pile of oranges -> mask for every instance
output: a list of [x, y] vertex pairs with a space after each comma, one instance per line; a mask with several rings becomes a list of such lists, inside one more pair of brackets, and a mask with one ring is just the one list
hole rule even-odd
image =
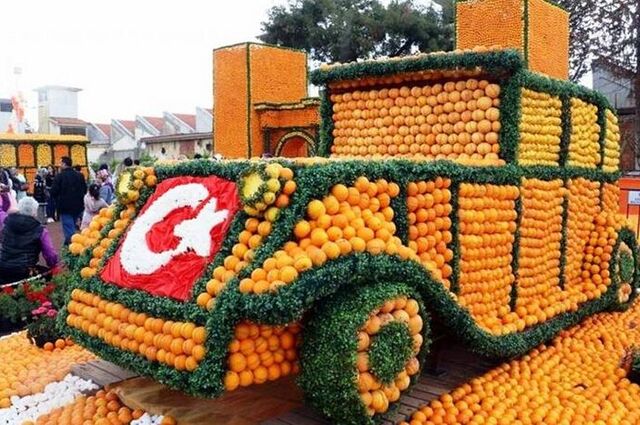
[[598, 246], [609, 251], [615, 242], [615, 238], [610, 244], [606, 234], [601, 235], [596, 232], [594, 218], [601, 219], [600, 214], [599, 195], [600, 183], [579, 178], [568, 181], [568, 189], [567, 250], [565, 272], [565, 288], [570, 290], [576, 288], [580, 288], [587, 298], [590, 299], [598, 296], [606, 290], [606, 285], [603, 279], [608, 279], [608, 264], [597, 265], [588, 269], [583, 269], [583, 261], [588, 247]]
[[[409, 387], [411, 377], [418, 373], [420, 366], [417, 356], [423, 344], [423, 338], [421, 333], [423, 326], [422, 318], [419, 313], [420, 305], [414, 298], [400, 297], [388, 301], [377, 310], [372, 313], [358, 332], [358, 339], [356, 363], [358, 376], [357, 380], [360, 397], [370, 416], [387, 411], [390, 403], [397, 401], [400, 397], [401, 392]], [[381, 329], [392, 321], [402, 322], [407, 325], [414, 344], [412, 356], [403, 369], [392, 382], [384, 384], [371, 372], [368, 352], [372, 341]]]
[[399, 195], [400, 190], [398, 184], [381, 179], [373, 182], [363, 176], [356, 179], [354, 185], [350, 187], [340, 184], [333, 186], [331, 194], [320, 200], [312, 200], [307, 207], [307, 219], [299, 221], [294, 228], [295, 240], [286, 243], [283, 248], [269, 258], [247, 278], [240, 280], [239, 289], [242, 293], [254, 293], [258, 294], [275, 291], [280, 287], [291, 284], [303, 271], [320, 266], [328, 261], [350, 253], [367, 252], [374, 254], [397, 254], [404, 258], [419, 259], [414, 251], [404, 245], [396, 235], [396, 227], [393, 221], [394, 211], [390, 205], [392, 199]]
[[516, 186], [502, 186], [487, 184], [472, 184], [464, 183], [459, 186], [459, 209], [458, 213], [460, 234], [459, 239], [460, 249], [459, 302], [468, 309], [476, 321], [482, 326], [496, 333], [504, 332], [500, 318], [508, 313], [511, 288], [514, 281], [512, 270], [512, 250], [517, 215], [514, 203], [520, 193]]
[[228, 369], [224, 380], [225, 388], [229, 391], [255, 384], [261, 384], [268, 381], [272, 381], [291, 374], [297, 374], [299, 369], [298, 360], [298, 347], [300, 340], [301, 327], [295, 323], [291, 325], [277, 327], [265, 325], [258, 325], [248, 322], [242, 322], [235, 328], [234, 337], [229, 346], [229, 356], [227, 362]]
[[620, 160], [620, 138], [621, 140], [618, 118], [611, 110], [607, 109], [605, 113], [606, 122], [605, 126], [606, 130], [605, 135], [604, 145], [603, 170], [606, 172], [614, 172], [618, 171]]
[[500, 86], [487, 81], [471, 78], [443, 83], [367, 90], [354, 90], [330, 95], [333, 104], [334, 140], [331, 151], [333, 157], [354, 157], [376, 158], [401, 157], [427, 159], [480, 160], [488, 164], [499, 164], [500, 104]]
[[150, 317], [143, 313], [137, 313], [118, 303], [110, 302], [102, 299], [98, 296], [78, 289], [74, 289], [67, 307], [69, 314], [66, 321], [69, 326], [79, 329], [91, 336], [99, 338], [112, 346], [138, 354], [150, 361], [157, 361], [181, 371], [194, 371], [205, 355], [204, 343], [206, 336], [205, 328], [189, 322], [176, 322]]
[[519, 163], [523, 165], [542, 165], [557, 166], [559, 161], [560, 146], [562, 131], [562, 102], [559, 97], [545, 93], [522, 88], [520, 132]]
[[632, 308], [623, 313], [603, 313], [589, 318], [579, 326], [564, 331], [547, 346], [543, 345], [519, 359], [508, 362], [480, 377], [476, 378], [431, 402], [414, 413], [409, 421], [400, 425], [453, 424], [495, 424], [499, 425], [554, 424], [611, 424], [632, 425], [640, 422], [640, 408], [637, 401], [640, 397], [640, 386], [631, 383], [627, 377], [629, 365], [623, 361], [632, 349], [640, 344], [640, 304], [636, 303]]
[[569, 149], [569, 154], [567, 164], [571, 166], [594, 168], [600, 164], [600, 149], [599, 145], [600, 131], [600, 127], [598, 124], [598, 110], [596, 106], [585, 102], [577, 98], [571, 98], [571, 131]]
[[95, 395], [89, 396], [79, 396], [70, 404], [56, 409], [45, 415], [40, 416], [35, 422], [29, 421], [23, 423], [22, 425], [108, 425], [128, 425], [132, 421], [141, 417], [145, 413], [140, 409], [133, 410], [123, 405], [116, 394], [111, 391], [100, 390]]
[[449, 216], [452, 210], [450, 185], [452, 180], [439, 177], [432, 181], [426, 181], [410, 182], [407, 186], [407, 201], [409, 228], [409, 248], [416, 252], [420, 259], [421, 263], [434, 273], [434, 277], [443, 282], [448, 289], [450, 285], [449, 279], [452, 274], [452, 269], [450, 263], [453, 257], [453, 252], [448, 246], [452, 240], [451, 227], [452, 223]]
[[517, 326], [518, 330], [522, 330], [526, 325], [541, 322], [555, 314], [552, 296], [556, 296], [559, 291], [563, 203], [565, 188], [562, 180], [554, 180], [548, 181], [524, 178], [521, 186], [522, 206], [522, 215], [519, 229], [520, 233], [518, 271], [518, 289], [515, 312], [518, 317], [513, 319]]
[[[270, 199], [266, 200], [265, 208], [258, 209], [252, 208], [258, 216], [249, 218], [245, 221], [244, 230], [238, 235], [238, 242], [233, 246], [231, 255], [225, 258], [223, 264], [214, 269], [212, 278], [206, 283], [206, 292], [200, 293], [196, 299], [197, 304], [210, 310], [215, 304], [215, 299], [225, 287], [227, 283], [243, 269], [247, 266], [254, 256], [256, 249], [261, 246], [266, 238], [271, 232], [273, 223], [277, 218], [281, 209], [287, 207], [296, 188], [292, 170], [277, 163], [271, 163], [265, 168], [265, 172], [272, 178], [265, 183], [273, 179], [272, 189], [264, 194], [271, 194]], [[271, 206], [266, 211], [258, 213], [258, 211], [264, 211], [267, 205]]]
[[11, 396], [24, 396], [38, 393], [43, 391], [45, 386], [52, 382], [62, 380], [70, 371], [71, 366], [92, 360], [95, 358], [91, 353], [74, 344], [70, 341], [58, 340], [54, 344], [48, 343], [44, 350], [37, 347], [29, 342], [24, 333], [20, 333], [0, 340], [0, 388], [0, 409], [12, 406], [10, 400]]

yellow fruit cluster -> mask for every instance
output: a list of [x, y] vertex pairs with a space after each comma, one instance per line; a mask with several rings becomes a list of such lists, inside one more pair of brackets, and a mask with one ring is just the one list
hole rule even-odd
[[331, 189], [331, 193], [322, 200], [312, 200], [307, 207], [307, 219], [297, 223], [294, 228], [295, 241], [287, 242], [284, 247], [252, 272], [251, 276], [240, 281], [239, 290], [243, 293], [264, 293], [292, 283], [300, 273], [314, 266], [319, 266], [328, 261], [353, 252], [368, 252], [374, 254], [397, 254], [404, 258], [419, 260], [414, 251], [403, 245], [400, 239], [395, 236], [396, 228], [393, 221], [394, 211], [390, 205], [392, 198], [398, 196], [400, 189], [396, 183], [390, 183], [383, 179], [373, 182], [363, 176], [358, 178], [352, 188], [341, 184], [336, 185]]
[[487, 164], [501, 164], [498, 157], [500, 122], [500, 86], [485, 80], [468, 79], [430, 85], [371, 90], [356, 90], [330, 96], [333, 106], [334, 142], [331, 148], [333, 157], [348, 157], [353, 156], [369, 158], [406, 157], [431, 160], [438, 159], [483, 161]]
[[23, 144], [18, 145], [18, 164], [22, 167], [28, 166], [31, 167], [35, 166], [34, 150], [33, 145], [29, 144]]
[[519, 128], [520, 132], [520, 142], [518, 154], [520, 165], [539, 165], [558, 166], [562, 130], [562, 103], [559, 97], [523, 88], [522, 93], [522, 103], [521, 120]]
[[50, 146], [46, 144], [38, 144], [36, 148], [36, 159], [38, 167], [46, 167], [52, 163], [52, 151]]
[[589, 104], [578, 98], [571, 98], [571, 131], [569, 147], [568, 165], [572, 166], [594, 168], [600, 164], [600, 149], [599, 145], [600, 131], [600, 127], [597, 122], [598, 120], [598, 111], [595, 105]]
[[91, 336], [99, 338], [110, 345], [145, 357], [150, 361], [157, 361], [179, 370], [194, 371], [205, 354], [204, 344], [206, 337], [205, 328], [189, 322], [176, 322], [150, 317], [144, 313], [137, 313], [118, 303], [106, 301], [97, 295], [78, 289], [73, 289], [67, 308], [69, 313], [66, 322], [69, 326], [81, 330]]
[[227, 362], [228, 370], [224, 378], [225, 388], [229, 391], [255, 384], [260, 384], [293, 374], [297, 374], [299, 369], [298, 358], [298, 346], [300, 342], [301, 329], [297, 322], [291, 325], [278, 327], [265, 325], [258, 325], [248, 322], [242, 322], [235, 328], [234, 337], [229, 346], [229, 355]]
[[5, 167], [11, 167], [17, 165], [16, 160], [17, 160], [14, 146], [10, 144], [0, 144], [0, 166]]
[[525, 320], [526, 324], [532, 324], [544, 321], [547, 317], [555, 314], [553, 307], [553, 298], [560, 290], [559, 284], [562, 231], [563, 202], [565, 189], [562, 180], [545, 181], [536, 179], [528, 179], [524, 178], [521, 185], [522, 213], [519, 231], [520, 233], [518, 271], [518, 291], [515, 311], [519, 319]]
[[514, 276], [512, 268], [512, 250], [517, 214], [515, 208], [515, 201], [520, 193], [516, 186], [502, 186], [487, 184], [470, 184], [464, 183], [459, 186], [459, 235], [460, 253], [459, 302], [468, 309], [479, 325], [495, 333], [503, 332], [500, 318], [508, 313], [511, 287], [514, 282]]
[[86, 150], [84, 146], [82, 145], [72, 145], [71, 148], [71, 159], [74, 166], [77, 165], [86, 165]]
[[[270, 163], [265, 167], [264, 171], [265, 177], [258, 172], [254, 172], [243, 178], [242, 197], [245, 204], [244, 211], [248, 214], [255, 217], [259, 217], [263, 216], [274, 221], [279, 214], [280, 209], [286, 207], [289, 203], [289, 196], [292, 195], [296, 188], [293, 171], [289, 168], [285, 167], [278, 163]], [[251, 197], [256, 193], [262, 193], [262, 197], [248, 205], [244, 200]]]
[[70, 371], [71, 366], [92, 360], [96, 358], [89, 352], [71, 342], [67, 343], [63, 340], [49, 350], [43, 350], [32, 344], [26, 337], [26, 333], [22, 332], [0, 340], [0, 381], [0, 410], [11, 406], [11, 397], [16, 396], [21, 397], [42, 392], [47, 384], [56, 381], [62, 380]]
[[631, 351], [640, 344], [640, 303], [635, 303], [634, 307], [623, 313], [603, 313], [589, 318], [577, 327], [564, 331], [548, 345], [537, 348], [521, 358], [503, 364], [480, 377], [473, 379], [416, 411], [409, 420], [399, 425], [465, 424], [478, 425], [482, 424], [511, 425], [589, 424], [604, 425], [608, 424], [631, 425], [640, 423], [640, 386], [630, 382], [628, 375], [630, 365], [627, 360]]
[[258, 208], [250, 207], [250, 212], [258, 217], [251, 217], [245, 221], [244, 230], [240, 232], [237, 243], [233, 246], [231, 255], [227, 256], [222, 264], [214, 269], [212, 279], [207, 282], [206, 291], [198, 295], [196, 299], [197, 304], [210, 310], [214, 307], [216, 298], [226, 286], [228, 282], [247, 266], [254, 256], [256, 249], [261, 246], [272, 230], [272, 224], [278, 217], [281, 209], [289, 205], [290, 199], [297, 187], [293, 177], [293, 171], [276, 163], [272, 163], [267, 166], [265, 171], [272, 176], [265, 184], [273, 180], [271, 187], [265, 194], [271, 194], [273, 199], [265, 199], [264, 208]]
[[620, 206], [621, 192], [620, 188], [617, 184], [603, 183], [602, 188], [602, 210], [610, 221], [610, 223], [617, 231], [621, 229], [626, 221], [626, 219], [624, 215], [620, 213]]
[[419, 257], [422, 264], [433, 272], [435, 278], [443, 282], [449, 289], [452, 270], [450, 263], [453, 257], [453, 252], [448, 246], [452, 240], [451, 226], [452, 222], [449, 216], [452, 210], [450, 185], [452, 180], [439, 177], [432, 181], [426, 181], [410, 182], [407, 187], [407, 201], [409, 228], [409, 241], [408, 245]]
[[[587, 299], [595, 298], [606, 290], [606, 286], [601, 281], [598, 286], [593, 278], [602, 271], [604, 275], [608, 275], [608, 267], [602, 270], [597, 266], [590, 270], [583, 270], [584, 260], [589, 260], [585, 255], [589, 246], [593, 247], [597, 245], [604, 249], [608, 244], [607, 236], [598, 234], [595, 227], [595, 219], [600, 217], [599, 193], [600, 183], [578, 178], [567, 182], [568, 192], [567, 239], [566, 248], [565, 289], [571, 290], [578, 288]], [[609, 250], [613, 245], [615, 241], [610, 244]]]
[[611, 110], [606, 109], [605, 115], [606, 119], [605, 129], [606, 128], [604, 144], [603, 171], [608, 172], [614, 172], [618, 171], [620, 162], [620, 141], [621, 139], [618, 118]]
[[48, 413], [39, 417], [35, 422], [28, 421], [21, 425], [123, 425], [127, 425], [143, 416], [145, 412], [140, 409], [130, 409], [122, 404], [115, 392], [100, 390], [94, 395], [88, 396], [82, 395], [75, 398], [71, 404], [55, 409]]
[[[401, 392], [409, 387], [411, 377], [419, 372], [420, 365], [417, 357], [423, 344], [423, 338], [421, 334], [423, 326], [423, 321], [419, 311], [419, 304], [415, 299], [403, 297], [388, 301], [371, 314], [358, 333], [358, 339], [356, 363], [358, 375], [357, 380], [360, 397], [370, 416], [387, 411], [390, 403], [397, 401], [400, 397]], [[414, 343], [413, 354], [403, 369], [391, 383], [384, 384], [370, 371], [369, 356], [369, 350], [371, 343], [382, 327], [393, 321], [405, 323], [408, 327]]]

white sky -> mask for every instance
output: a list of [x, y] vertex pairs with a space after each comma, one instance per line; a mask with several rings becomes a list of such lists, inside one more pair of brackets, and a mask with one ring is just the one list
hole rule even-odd
[[[285, 0], [238, 0], [226, 1], [204, 0], [123, 0], [97, 1], [62, 0], [12, 0], [1, 3], [0, 12], [2, 16], [2, 33], [0, 37], [0, 97], [10, 97], [18, 85], [28, 99], [28, 117], [33, 126], [37, 121], [37, 100], [34, 88], [44, 85], [65, 85], [84, 89], [79, 94], [79, 118], [95, 122], [110, 122], [110, 118], [133, 119], [135, 115], [161, 116], [163, 111], [194, 114], [196, 106], [212, 108], [212, 49], [237, 42], [254, 41], [269, 8]], [[23, 68], [17, 84], [13, 72], [15, 66]]]
[[[255, 41], [268, 9], [277, 4], [285, 4], [286, 0], [154, 0], [123, 0], [97, 1], [63, 0], [8, 0], [1, 4], [2, 28], [0, 39], [0, 97], [9, 97], [20, 88], [28, 100], [27, 117], [34, 128], [37, 123], [37, 100], [34, 88], [45, 85], [65, 85], [84, 89], [79, 94], [79, 118], [94, 122], [109, 123], [111, 118], [132, 119], [137, 115], [161, 116], [163, 111], [194, 114], [196, 106], [211, 108], [212, 104], [212, 48], [245, 41]], [[13, 67], [22, 67], [22, 75], [16, 80]]]

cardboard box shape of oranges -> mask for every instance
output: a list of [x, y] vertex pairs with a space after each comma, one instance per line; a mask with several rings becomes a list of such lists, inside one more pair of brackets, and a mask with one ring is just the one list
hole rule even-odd
[[626, 308], [635, 297], [639, 279], [636, 239], [618, 212], [619, 136], [616, 115], [603, 97], [588, 89], [529, 70], [521, 52], [508, 48], [477, 49], [322, 67], [310, 75], [313, 83], [324, 85], [318, 157], [297, 159], [197, 161], [131, 170], [118, 184], [119, 203], [99, 213], [89, 228], [73, 237], [68, 258], [75, 286], [62, 319], [73, 339], [105, 358], [192, 394], [207, 397], [296, 374], [307, 399], [337, 423], [371, 423], [382, 417], [418, 377], [431, 342], [430, 322], [433, 315], [477, 353], [500, 358], [520, 355], [586, 317], [609, 308]]

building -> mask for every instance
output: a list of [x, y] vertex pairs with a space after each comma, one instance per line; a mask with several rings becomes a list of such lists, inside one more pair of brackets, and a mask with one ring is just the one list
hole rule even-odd
[[48, 134], [63, 135], [74, 135], [87, 136], [87, 127], [88, 123], [77, 118], [55, 117], [50, 117], [48, 120]]
[[169, 135], [172, 134], [179, 134], [194, 133], [196, 126], [196, 115], [165, 112], [163, 113], [164, 123], [163, 134]]
[[11, 118], [13, 109], [12, 102], [10, 98], [0, 98], [0, 133], [7, 131]]
[[106, 161], [105, 155], [110, 148], [111, 124], [87, 123], [87, 137], [90, 142], [87, 146], [87, 156], [90, 163], [102, 162]]
[[38, 93], [38, 115], [39, 125], [38, 132], [41, 133], [51, 134], [50, 122], [50, 118], [54, 117], [59, 118], [78, 118], [78, 93], [82, 90], [78, 88], [51, 85], [47, 85], [34, 90]]
[[110, 151], [112, 154], [112, 159], [121, 160], [127, 157], [131, 157], [134, 158], [139, 156], [139, 144], [135, 137], [136, 121], [130, 120], [112, 119], [111, 124], [111, 132], [110, 136], [111, 144]]
[[144, 138], [139, 141], [144, 144], [146, 153], [154, 157], [160, 159], [177, 159], [181, 157], [193, 158], [196, 153], [205, 156], [212, 156], [212, 132], [207, 132], [164, 135]]
[[158, 136], [162, 134], [165, 122], [163, 117], [137, 116], [135, 118], [135, 139], [139, 141], [140, 139], [148, 137]]
[[213, 110], [199, 107], [196, 107], [196, 126], [195, 131], [198, 133], [207, 132], [211, 132], [213, 124]]
[[630, 71], [604, 60], [595, 60], [592, 65], [593, 79], [593, 89], [604, 95], [617, 111], [620, 120], [621, 140], [621, 171], [628, 172], [639, 170], [638, 156], [640, 152], [640, 135], [635, 135], [635, 122], [636, 118], [635, 109], [635, 99], [633, 95], [633, 82], [634, 74]]

